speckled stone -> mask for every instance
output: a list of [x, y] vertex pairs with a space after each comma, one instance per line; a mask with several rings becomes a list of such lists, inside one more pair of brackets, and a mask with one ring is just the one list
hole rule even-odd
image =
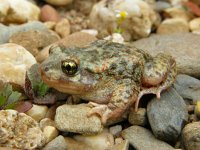
[[95, 115], [93, 115], [89, 117], [87, 115], [91, 108], [86, 105], [70, 105], [64, 104], [66, 105], [59, 106], [56, 111], [55, 121], [57, 129], [61, 131], [68, 132], [72, 132], [84, 134], [96, 134], [102, 132], [103, 128], [100, 118]]
[[184, 145], [187, 150], [200, 150], [200, 137], [199, 139], [200, 135], [200, 122], [192, 122], [194, 123], [190, 123], [185, 126], [182, 132], [182, 140]]

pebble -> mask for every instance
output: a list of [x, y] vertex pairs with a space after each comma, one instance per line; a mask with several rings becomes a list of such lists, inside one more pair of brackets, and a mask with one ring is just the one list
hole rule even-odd
[[115, 137], [119, 136], [122, 130], [122, 126], [120, 125], [116, 125], [114, 126], [113, 126], [109, 128], [109, 132]]
[[22, 32], [14, 34], [10, 37], [9, 42], [11, 43], [15, 43], [22, 46], [28, 50], [33, 56], [35, 56], [45, 47], [59, 40], [59, 36], [53, 33], [54, 32], [34, 30], [29, 30], [31, 31]]
[[197, 103], [195, 107], [195, 114], [199, 119], [200, 117], [200, 101], [197, 101]]
[[114, 145], [111, 149], [112, 150], [128, 150], [129, 146], [129, 144], [128, 140], [123, 140], [122, 142]]
[[58, 136], [59, 134], [59, 132], [55, 127], [51, 126], [45, 126], [43, 129], [43, 133], [46, 139], [46, 143], [48, 143]]
[[28, 149], [30, 150], [35, 149], [41, 147], [45, 144], [45, 137], [39, 126], [39, 125], [35, 120], [23, 113], [18, 113], [17, 111], [13, 110], [1, 110], [0, 113], [0, 146], [3, 147], [7, 147], [23, 149]]
[[192, 122], [194, 123], [190, 123], [185, 126], [182, 132], [182, 141], [186, 149], [187, 150], [200, 150], [200, 137], [199, 139], [200, 135], [200, 122]]
[[46, 0], [44, 1], [52, 5], [59, 6], [63, 6], [71, 3], [72, 2], [74, 1], [72, 0]]
[[41, 129], [44, 129], [44, 127], [49, 126], [51, 126], [56, 127], [55, 123], [52, 119], [48, 118], [45, 118], [39, 121], [41, 122], [39, 124]]
[[200, 30], [200, 17], [199, 17], [197, 18], [196, 18], [190, 21], [189, 23], [189, 27], [191, 31], [193, 31]]
[[67, 148], [68, 150], [67, 145], [63, 136], [60, 135], [54, 139], [46, 145], [45, 146], [45, 147], [41, 149], [43, 150], [67, 150]]
[[53, 120], [54, 120], [55, 114], [56, 114], [56, 110], [59, 105], [60, 104], [55, 104], [51, 106], [50, 106], [45, 116], [45, 118], [49, 118]]
[[169, 17], [172, 18], [177, 18], [185, 20], [187, 22], [191, 20], [194, 16], [193, 15], [190, 11], [186, 11], [185, 9], [178, 7], [171, 7], [169, 8], [164, 10], [165, 16], [166, 14], [169, 19]]
[[41, 8], [40, 19], [41, 21], [45, 22], [49, 21], [56, 22], [60, 21], [61, 18], [59, 14], [56, 10], [56, 9], [49, 5], [45, 5]]
[[40, 10], [40, 8], [32, 3], [27, 1], [28, 0], [2, 0], [0, 4], [0, 14], [3, 14], [0, 17], [0, 21], [6, 23], [6, 24], [13, 23], [23, 23], [34, 20], [39, 20]]
[[66, 105], [59, 106], [56, 111], [55, 121], [57, 129], [58, 129], [61, 131], [68, 132], [72, 132], [84, 134], [96, 134], [102, 132], [103, 128], [100, 118], [95, 115], [93, 115], [90, 117], [87, 116], [89, 111], [92, 109], [87, 106], [88, 105], [70, 105], [64, 104]]
[[197, 79], [191, 76], [189, 76], [185, 74], [179, 74], [178, 76], [177, 74], [176, 80], [174, 84], [174, 87], [175, 89], [180, 95], [182, 97], [186, 100], [193, 104], [197, 101], [200, 100], [200, 80]]
[[124, 43], [124, 39], [122, 35], [118, 33], [113, 33], [113, 34], [108, 36], [103, 39], [107, 40], [111, 40], [110, 41], [119, 43], [123, 44]]
[[199, 120], [195, 114], [190, 114], [188, 120], [188, 122], [195, 122]]
[[157, 34], [167, 34], [178, 33], [182, 33], [186, 32], [185, 33], [189, 32], [189, 26], [187, 22], [183, 19], [179, 18], [169, 18], [171, 19], [167, 19], [162, 22], [157, 29]]
[[81, 47], [97, 40], [97, 38], [89, 34], [81, 32], [78, 32], [74, 33], [62, 39], [55, 43], [50, 45], [45, 48], [36, 56], [36, 60], [39, 62], [41, 62], [45, 60], [49, 55], [49, 48], [54, 45], [61, 44], [65, 46], [66, 47], [76, 46], [77, 47]]
[[70, 24], [68, 20], [69, 19], [64, 19], [60, 20], [55, 26], [55, 29], [56, 33], [60, 35], [61, 38], [63, 38], [67, 37], [70, 33]]
[[161, 52], [171, 54], [176, 60], [178, 73], [181, 74], [179, 73], [190, 75], [196, 77], [200, 77], [200, 50], [199, 52], [200, 47], [199, 42], [200, 44], [200, 35], [189, 33], [179, 33], [179, 34], [159, 35], [150, 36], [149, 38], [139, 40], [135, 42], [133, 42], [133, 46], [137, 47], [137, 48], [145, 50], [153, 56]]
[[47, 27], [42, 23], [38, 21], [31, 21], [33, 22], [24, 23], [26, 24], [19, 25], [15, 26], [17, 25], [9, 26], [9, 27], [2, 24], [0, 24], [0, 44], [2, 44], [7, 43], [9, 39], [13, 34], [27, 31], [32, 30], [34, 30], [47, 31]]
[[102, 133], [96, 135], [90, 136], [92, 135], [86, 136], [88, 135], [78, 135], [74, 136], [74, 139], [85, 144], [90, 146], [92, 148], [96, 150], [103, 150], [110, 149], [112, 148], [114, 144], [114, 140], [113, 135], [108, 132], [109, 131], [105, 129]]
[[65, 137], [65, 141], [67, 144], [67, 150], [69, 149], [70, 150], [94, 150], [92, 147], [82, 142], [78, 141], [77, 141], [74, 139], [69, 137]]
[[175, 149], [168, 144], [155, 138], [153, 134], [148, 130], [142, 127], [138, 126], [131, 126], [122, 131], [122, 136], [124, 139], [129, 141], [129, 142], [135, 149], [140, 150], [173, 150]]
[[152, 99], [148, 104], [147, 107], [147, 114], [150, 125], [155, 136], [155, 137], [164, 141], [171, 142], [175, 142], [178, 138], [184, 125], [188, 120], [188, 114], [186, 105], [184, 101], [180, 95], [172, 88], [170, 88], [161, 94], [161, 97], [159, 101], [157, 98]]
[[[147, 37], [150, 33], [153, 25], [157, 24], [159, 18], [157, 14], [154, 11], [145, 1], [137, 0], [132, 0], [122, 1], [114, 0], [110, 3], [106, 0], [101, 0], [101, 1], [95, 4], [92, 9], [90, 13], [90, 27], [98, 30], [99, 34], [100, 37], [104, 37], [109, 35], [117, 31], [118, 30], [123, 30], [123, 34], [122, 35], [126, 41], [143, 38], [143, 37]], [[120, 14], [123, 12], [127, 13], [127, 17], [126, 14], [123, 20], [123, 18]], [[109, 3], [109, 7], [107, 7], [107, 2]]]
[[169, 8], [172, 6], [168, 3], [170, 2], [162, 1], [156, 1], [153, 6], [153, 7], [156, 12], [162, 12], [168, 8]]
[[75, 2], [73, 4], [74, 9], [77, 10], [77, 11], [82, 13], [86, 15], [89, 15], [90, 11], [91, 13], [92, 7], [95, 6], [93, 5], [99, 1], [100, 0], [83, 0], [85, 1], [79, 0], [75, 0]]
[[33, 107], [25, 113], [30, 116], [34, 119], [39, 122], [41, 119], [45, 118], [45, 116], [48, 110], [48, 107], [45, 105], [39, 105], [33, 104]]
[[9, 44], [4, 44], [0, 45], [0, 79], [3, 83], [10, 82], [19, 85], [23, 87], [25, 83], [25, 76], [26, 72], [32, 65], [36, 63], [36, 61], [35, 59], [26, 49], [19, 45], [11, 43], [7, 43]]
[[48, 22], [44, 22], [44, 25], [50, 30], [54, 30], [56, 23], [57, 22], [50, 21], [46, 21]]
[[131, 109], [129, 115], [128, 120], [130, 124], [134, 125], [145, 126], [147, 122], [147, 120], [146, 109], [144, 108], [139, 108], [137, 112], [134, 111], [136, 110]]

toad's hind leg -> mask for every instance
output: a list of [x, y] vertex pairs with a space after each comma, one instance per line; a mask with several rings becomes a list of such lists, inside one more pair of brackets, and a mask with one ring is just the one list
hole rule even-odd
[[143, 95], [148, 94], [156, 94], [156, 95], [159, 100], [160, 96], [160, 93], [172, 85], [175, 79], [177, 73], [176, 70], [176, 63], [174, 59], [169, 55], [159, 53], [153, 60], [153, 61], [145, 63], [144, 72], [142, 80], [142, 89], [139, 94], [138, 97], [138, 98], [135, 104], [135, 111], [137, 111], [139, 103], [140, 100]]
[[90, 116], [94, 114], [98, 114], [101, 118], [101, 122], [104, 124], [106, 124], [107, 120], [110, 119], [114, 119], [114, 120], [121, 117], [128, 107], [132, 105], [137, 99], [137, 98], [139, 91], [136, 85], [129, 80], [122, 80], [122, 83], [116, 85], [114, 90], [113, 91], [111, 98], [108, 104], [99, 104], [91, 102], [88, 104], [93, 107], [89, 113], [88, 112], [88, 116]]

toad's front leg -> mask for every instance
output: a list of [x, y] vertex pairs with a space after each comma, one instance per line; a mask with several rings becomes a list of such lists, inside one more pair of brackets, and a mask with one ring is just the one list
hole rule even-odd
[[88, 116], [90, 116], [94, 114], [96, 114], [101, 117], [101, 120], [103, 124], [106, 124], [107, 120], [110, 119], [115, 119], [120, 118], [125, 111], [136, 101], [138, 96], [139, 90], [135, 83], [128, 79], [129, 80], [125, 80], [119, 81], [122, 83], [117, 84], [114, 89], [110, 100], [108, 104], [99, 104], [91, 102], [88, 104], [93, 107], [89, 113]]
[[160, 93], [164, 90], [171, 86], [175, 80], [176, 74], [177, 74], [176, 67], [176, 63], [174, 59], [169, 55], [168, 55], [160, 53], [151, 61], [146, 63], [144, 67], [144, 70], [142, 80], [142, 87], [143, 87], [139, 94], [138, 98], [135, 104], [135, 110], [137, 111], [139, 103], [140, 98], [144, 95], [147, 94], [156, 94], [157, 98], [160, 98]]

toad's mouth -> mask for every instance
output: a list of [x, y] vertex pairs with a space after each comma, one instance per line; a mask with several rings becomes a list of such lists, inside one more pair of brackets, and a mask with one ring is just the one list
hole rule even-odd
[[73, 94], [80, 95], [88, 91], [91, 87], [88, 85], [86, 85], [78, 83], [70, 82], [71, 81], [59, 80], [53, 79], [47, 76], [43, 70], [41, 68], [40, 71], [41, 77], [43, 81], [43, 82], [47, 84], [48, 86], [57, 90], [61, 92], [69, 94]]

